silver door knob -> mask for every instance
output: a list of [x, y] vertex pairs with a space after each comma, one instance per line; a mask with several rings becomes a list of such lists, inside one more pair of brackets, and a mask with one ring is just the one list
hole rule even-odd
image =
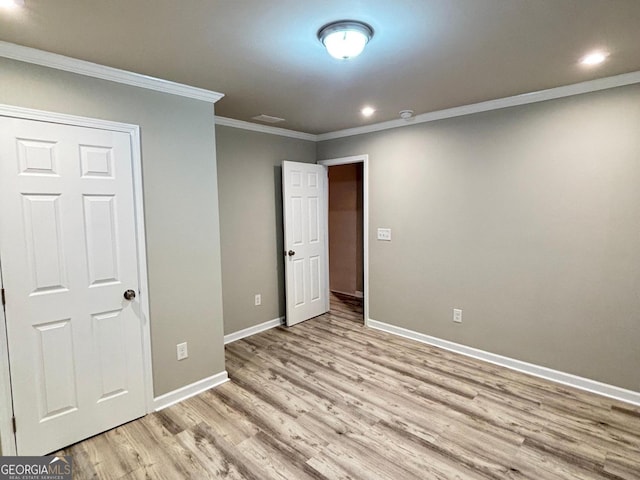
[[288, 256], [293, 256], [295, 255], [295, 251], [291, 250], [288, 251]]
[[131, 300], [135, 298], [136, 296], [136, 294], [134, 290], [129, 289], [124, 292], [124, 298], [127, 300]]

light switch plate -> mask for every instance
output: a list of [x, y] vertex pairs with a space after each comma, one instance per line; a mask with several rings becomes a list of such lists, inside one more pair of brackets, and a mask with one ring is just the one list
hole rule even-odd
[[378, 228], [377, 231], [377, 239], [383, 241], [391, 241], [391, 229], [389, 228]]

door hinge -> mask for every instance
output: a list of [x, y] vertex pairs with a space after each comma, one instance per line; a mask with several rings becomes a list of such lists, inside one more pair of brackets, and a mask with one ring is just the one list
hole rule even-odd
[[16, 423], [16, 419], [14, 415], [12, 418], [12, 425], [13, 433], [15, 433], [17, 432]]
[[5, 295], [5, 290], [3, 287], [1, 290], [2, 305], [4, 306], [6, 304]]

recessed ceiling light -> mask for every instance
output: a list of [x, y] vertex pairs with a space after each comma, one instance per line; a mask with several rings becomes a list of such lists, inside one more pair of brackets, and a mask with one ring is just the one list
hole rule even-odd
[[23, 6], [24, 6], [24, 0], [0, 0], [0, 7], [9, 9], [18, 7]]
[[363, 108], [362, 107], [361, 114], [366, 117], [370, 117], [375, 111], [375, 109], [369, 106], [367, 106]]
[[373, 35], [373, 29], [367, 24], [357, 21], [342, 20], [328, 24], [321, 28], [317, 34], [318, 38], [325, 47], [330, 55], [338, 59], [348, 59], [353, 58], [359, 55]]
[[586, 55], [581, 59], [580, 63], [584, 65], [590, 66], [597, 65], [605, 61], [609, 54], [607, 52], [599, 51], [595, 51], [597, 52], [592, 52]]

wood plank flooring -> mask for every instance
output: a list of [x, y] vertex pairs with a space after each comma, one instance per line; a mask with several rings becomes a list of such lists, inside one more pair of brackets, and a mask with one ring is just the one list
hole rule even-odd
[[360, 304], [333, 296], [331, 313], [289, 328], [276, 328], [226, 346], [227, 369], [232, 381], [183, 402], [70, 447], [58, 453], [73, 455], [75, 479], [195, 479], [218, 478], [255, 480], [274, 479], [300, 480], [311, 479], [535, 479], [640, 479], [640, 408], [580, 391], [364, 327]]

